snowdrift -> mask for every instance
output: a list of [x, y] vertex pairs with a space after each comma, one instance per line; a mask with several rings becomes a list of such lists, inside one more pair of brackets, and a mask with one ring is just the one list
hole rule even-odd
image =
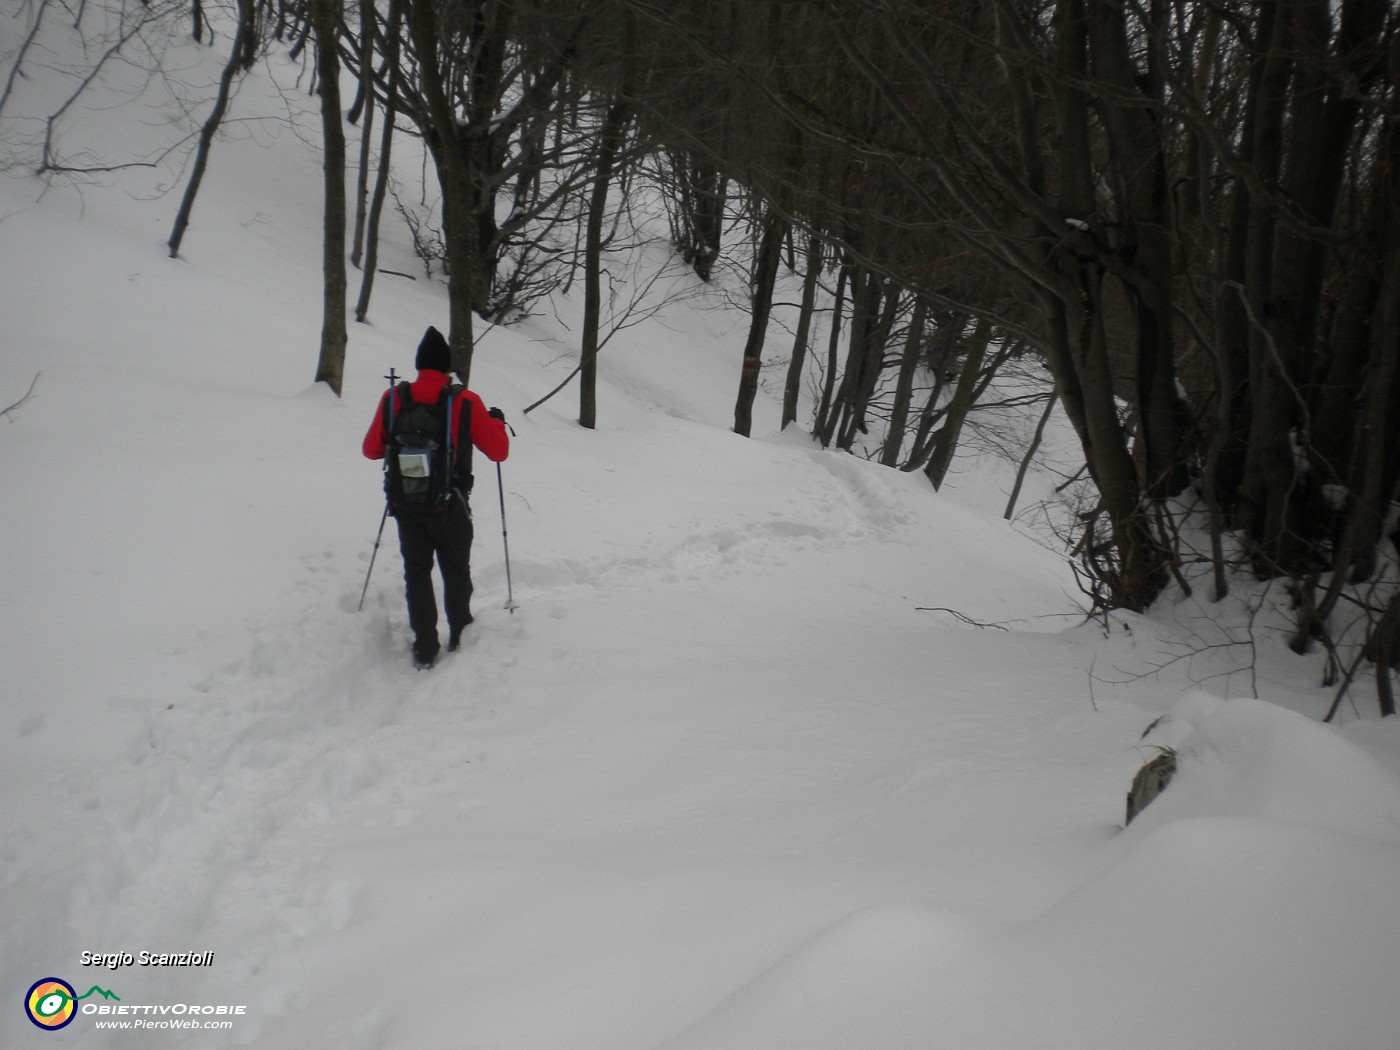
[[[1386, 1007], [1400, 919], [1387, 869], [1400, 862], [1400, 783], [1392, 772], [1330, 730], [1266, 703], [1194, 695], [1165, 714], [1148, 740], [1175, 739], [1180, 770], [1170, 786], [1114, 844], [1107, 868], [1027, 924], [975, 928], [940, 907], [876, 906], [844, 918], [743, 988], [668, 1048], [908, 1046], [920, 1045], [1073, 1047], [1130, 1045], [1147, 1047], [1336, 1046], [1381, 1048], [1392, 1045], [1400, 1012]], [[1353, 974], [1351, 981], [1332, 981], [1339, 967]]]

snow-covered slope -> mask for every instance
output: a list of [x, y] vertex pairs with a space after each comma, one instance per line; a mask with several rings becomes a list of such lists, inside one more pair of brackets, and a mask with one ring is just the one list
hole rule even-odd
[[[146, 192], [163, 176], [135, 175], [49, 189], [15, 169], [0, 180], [0, 405], [36, 390], [0, 427], [0, 930], [0, 1045], [410, 1048], [503, 1046], [520, 1050], [1024, 1047], [1391, 1048], [1398, 1030], [1400, 732], [1385, 723], [1315, 724], [1328, 699], [1274, 637], [1259, 637], [1250, 666], [1262, 699], [1175, 656], [1197, 636], [1190, 602], [1104, 629], [1078, 624], [1073, 583], [1059, 557], [1004, 523], [984, 493], [1009, 486], [1011, 467], [967, 461], [953, 493], [777, 432], [778, 406], [762, 394], [754, 440], [727, 431], [745, 322], [714, 297], [689, 295], [605, 350], [598, 431], [580, 431], [567, 393], [523, 416], [572, 366], [568, 306], [482, 339], [472, 384], [519, 432], [500, 475], [478, 464], [475, 623], [463, 650], [426, 675], [412, 672], [392, 524], [357, 612], [382, 503], [377, 469], [358, 448], [389, 366], [407, 372], [420, 331], [447, 316], [440, 282], [381, 276], [370, 325], [352, 327], [344, 398], [310, 384], [319, 329], [319, 155], [280, 122], [307, 102], [272, 92], [263, 69], [239, 93], [237, 138], [221, 140], [180, 262], [162, 251], [176, 201]], [[47, 976], [113, 991], [56, 1036], [29, 1024], [20, 1000]], [[1134, 770], [1164, 745], [1177, 749], [1180, 771], [1167, 793], [1124, 832], [1123, 795]], [[188, 1005], [243, 1006], [227, 1030], [111, 1030], [99, 1022], [189, 1020]], [[214, 952], [202, 968], [140, 966], [140, 952]], [[410, 272], [413, 258], [396, 229], [384, 265]], [[509, 531], [514, 614], [506, 604], [501, 505]], [[83, 953], [132, 953], [130, 966], [84, 965]], [[88, 117], [107, 137], [127, 109]]]

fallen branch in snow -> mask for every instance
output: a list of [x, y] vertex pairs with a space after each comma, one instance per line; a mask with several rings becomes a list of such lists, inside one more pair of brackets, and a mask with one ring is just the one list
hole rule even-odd
[[983, 622], [975, 620], [956, 610], [944, 607], [916, 607], [916, 611], [946, 612], [962, 622], [980, 629], [995, 629], [1005, 631], [1010, 629], [1003, 624], [994, 622]]
[[9, 419], [9, 414], [31, 399], [34, 390], [41, 372], [37, 372], [29, 387], [27, 392], [22, 398], [0, 411], [0, 416], [5, 416], [11, 423], [14, 419]]

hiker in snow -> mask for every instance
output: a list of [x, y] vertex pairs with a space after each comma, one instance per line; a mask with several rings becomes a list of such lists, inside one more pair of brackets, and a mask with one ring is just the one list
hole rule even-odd
[[495, 463], [508, 456], [509, 439], [503, 413], [497, 407], [487, 409], [478, 395], [450, 382], [451, 357], [447, 341], [435, 327], [428, 327], [419, 345], [415, 365], [419, 376], [411, 383], [404, 381], [384, 393], [362, 446], [365, 457], [385, 460], [386, 497], [398, 527], [415, 664], [429, 668], [440, 650], [437, 604], [432, 575], [435, 556], [442, 575], [450, 651], [458, 648], [463, 630], [472, 622], [470, 607], [472, 588], [469, 561], [473, 530], [467, 497], [472, 485], [472, 445]]

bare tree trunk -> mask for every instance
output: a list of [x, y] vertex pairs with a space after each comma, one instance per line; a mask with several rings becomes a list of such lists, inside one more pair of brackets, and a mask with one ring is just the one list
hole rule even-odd
[[255, 17], [254, 0], [238, 0], [239, 12], [238, 26], [228, 59], [222, 71], [214, 106], [201, 131], [189, 180], [168, 243], [170, 258], [177, 258], [191, 215], [193, 206], [205, 173], [213, 139], [227, 111], [234, 79], [242, 65], [247, 35], [255, 32]]
[[1366, 655], [1375, 665], [1378, 698], [1382, 717], [1391, 717], [1397, 713], [1394, 691], [1390, 677], [1391, 669], [1400, 664], [1400, 597], [1392, 597], [1381, 617], [1372, 629], [1366, 643]]
[[827, 359], [821, 399], [814, 418], [813, 434], [825, 448], [830, 445], [836, 409], [834, 399], [839, 360], [839, 350], [846, 289], [851, 276], [851, 264], [844, 260], [839, 268], [837, 284], [833, 303], [831, 329], [828, 335]]
[[858, 262], [853, 265], [850, 279], [852, 308], [847, 343], [846, 363], [825, 417], [819, 438], [824, 447], [836, 443], [838, 447], [849, 447], [844, 438], [850, 423], [853, 403], [858, 399], [858, 392], [864, 381], [863, 374], [875, 324], [872, 318], [878, 308], [880, 291], [879, 279], [863, 264]]
[[672, 228], [682, 258], [703, 282], [709, 283], [721, 249], [728, 182], [727, 178], [690, 150], [679, 150], [672, 153], [672, 173], [676, 195], [675, 206], [679, 214], [679, 222]]
[[1356, 447], [1351, 475], [1355, 500], [1346, 540], [1355, 563], [1354, 576], [1364, 580], [1374, 573], [1377, 561], [1377, 549], [1396, 494], [1397, 473], [1400, 469], [1400, 409], [1396, 398], [1400, 393], [1400, 252], [1394, 245], [1400, 242], [1400, 220], [1397, 220], [1379, 303], [1371, 325], [1372, 364], [1359, 413]]
[[935, 436], [932, 452], [924, 470], [935, 490], [939, 490], [944, 481], [960, 439], [962, 428], [976, 400], [978, 383], [992, 336], [992, 326], [985, 316], [979, 317], [969, 341], [962, 370], [946, 411], [943, 425]]
[[585, 280], [584, 313], [580, 362], [580, 425], [588, 430], [596, 427], [597, 404], [596, 397], [597, 362], [601, 305], [601, 258], [603, 247], [603, 228], [610, 185], [617, 156], [621, 151], [631, 110], [628, 100], [618, 99], [609, 106], [601, 129], [596, 163], [597, 168], [588, 210], [585, 250]]
[[345, 178], [346, 170], [346, 146], [342, 118], [339, 85], [340, 66], [337, 45], [338, 0], [311, 0], [311, 12], [317, 47], [317, 63], [325, 154], [323, 163], [325, 200], [323, 251], [324, 296], [320, 351], [315, 381], [327, 383], [337, 396], [341, 396], [347, 339], [346, 322], [346, 292], [347, 284], [345, 250], [346, 206]]
[[417, 116], [436, 168], [441, 189], [448, 283], [449, 337], [454, 371], [463, 383], [468, 384], [474, 344], [473, 310], [479, 303], [484, 308], [486, 296], [479, 277], [476, 255], [475, 191], [470, 177], [471, 161], [455, 102], [444, 79], [439, 53], [441, 30], [436, 5], [430, 0], [407, 0], [408, 26], [417, 60], [417, 89], [423, 112]]
[[[373, 0], [361, 0], [360, 31], [360, 78], [358, 102], [363, 111], [356, 192], [356, 205], [350, 261], [357, 268], [361, 266], [364, 250], [369, 192], [369, 171], [375, 102], [373, 87], [373, 23], [375, 16]], [[351, 123], [356, 120], [352, 112]]]
[[823, 250], [821, 239], [813, 232], [809, 238], [802, 296], [792, 355], [786, 376], [781, 427], [786, 428], [790, 423], [795, 422], [815, 303], [815, 295], [820, 274]]
[[836, 439], [839, 447], [848, 451], [853, 447], [856, 434], [868, 432], [868, 411], [882, 370], [884, 353], [897, 312], [901, 293], [893, 283], [872, 273], [869, 280], [869, 297], [865, 322], [861, 327], [860, 343], [852, 342], [852, 365], [848, 367], [847, 377], [852, 379], [843, 404], [843, 420]]
[[379, 229], [391, 168], [391, 149], [397, 112], [397, 96], [401, 72], [399, 67], [400, 51], [399, 35], [402, 16], [401, 0], [391, 0], [387, 38], [386, 62], [389, 69], [389, 83], [375, 187], [368, 214], [364, 263], [359, 294], [355, 310], [356, 321], [362, 323], [366, 319], [377, 267]]
[[751, 282], [751, 302], [750, 325], [742, 360], [740, 385], [735, 408], [734, 432], [747, 437], [752, 430], [752, 410], [759, 384], [762, 351], [771, 314], [773, 294], [787, 224], [775, 208], [768, 206], [761, 224], [761, 234]]
[[1032, 440], [1020, 462], [1004, 513], [1005, 520], [1011, 520], [1027, 473], [1037, 451], [1042, 443], [1044, 432], [1058, 402], [1058, 394], [1052, 392], [1035, 430]]
[[1048, 357], [1067, 416], [1075, 427], [1111, 526], [1111, 545], [1117, 564], [1097, 571], [1108, 604], [1140, 612], [1148, 606], [1166, 583], [1165, 553], [1152, 534], [1143, 506], [1144, 491], [1119, 418], [1104, 316], [1104, 267], [1092, 227], [1084, 217], [1096, 215], [1096, 182], [1092, 163], [1094, 154], [1087, 91], [1091, 0], [1057, 0], [1055, 16], [1057, 77], [1051, 86], [1055, 99], [1060, 184], [1057, 205], [1060, 214], [1081, 221], [1083, 228], [1048, 230], [1043, 294]]
[[[1291, 558], [1292, 537], [1286, 518], [1295, 504], [1295, 465], [1288, 433], [1295, 417], [1292, 387], [1297, 371], [1275, 353], [1276, 343], [1261, 322], [1270, 312], [1278, 225], [1277, 202], [1266, 192], [1240, 187], [1248, 196], [1249, 208], [1242, 282], [1223, 289], [1221, 294], [1238, 296], [1243, 309], [1247, 342], [1250, 409], [1239, 506], [1242, 526], [1255, 541], [1256, 571], [1265, 577]], [[1262, 73], [1250, 103], [1259, 110], [1250, 147], [1253, 151], [1251, 174], [1264, 187], [1277, 185], [1283, 164], [1288, 85], [1293, 71], [1291, 40], [1292, 5], [1264, 5], [1260, 26], [1271, 33], [1260, 41]]]
[[924, 348], [923, 339], [927, 310], [927, 302], [925, 298], [916, 294], [913, 313], [910, 322], [901, 361], [886, 439], [880, 459], [882, 465], [893, 467], [898, 465], [912, 398], [913, 382]]

